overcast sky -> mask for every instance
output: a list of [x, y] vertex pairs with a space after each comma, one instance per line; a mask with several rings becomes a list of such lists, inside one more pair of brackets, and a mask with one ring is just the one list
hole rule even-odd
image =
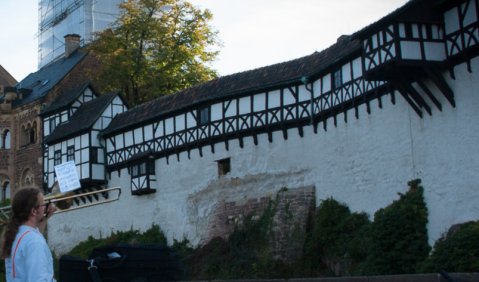
[[[406, 3], [408, 0], [189, 0], [197, 7], [210, 9], [214, 16], [212, 26], [219, 31], [219, 37], [222, 42], [221, 52], [216, 62], [212, 65], [221, 75], [225, 75], [286, 61], [311, 54], [315, 51], [320, 51], [333, 44], [340, 35], [352, 33], [379, 19]], [[37, 70], [37, 55], [38, 0], [0, 0], [0, 64], [18, 80]]]

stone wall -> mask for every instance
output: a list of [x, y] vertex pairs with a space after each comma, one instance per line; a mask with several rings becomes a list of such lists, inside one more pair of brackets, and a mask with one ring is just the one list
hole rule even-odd
[[245, 219], [257, 220], [264, 212], [268, 207], [273, 209], [274, 213], [273, 222], [273, 230], [270, 244], [276, 257], [285, 260], [293, 260], [301, 255], [301, 247], [304, 242], [304, 238], [310, 210], [314, 209], [315, 193], [314, 186], [291, 189], [283, 188], [275, 196], [271, 197], [266, 196], [257, 198], [247, 198], [241, 201], [219, 202], [212, 215], [209, 231], [206, 241], [218, 236], [226, 239], [233, 231], [236, 228], [242, 228]]
[[[42, 125], [41, 120], [38, 115], [40, 111], [40, 102], [37, 101], [16, 110], [15, 121], [15, 126], [14, 130], [16, 138], [15, 144], [12, 144], [12, 148], [15, 148], [15, 156], [14, 185], [12, 191], [13, 192], [17, 189], [28, 186], [42, 188], [43, 179], [42, 142]], [[35, 143], [29, 143], [22, 134], [27, 125], [35, 125]]]
[[[479, 195], [477, 191], [479, 159], [477, 110], [479, 106], [479, 95], [475, 95], [479, 86], [479, 72], [468, 72], [466, 63], [455, 67], [456, 80], [444, 73], [445, 78], [455, 94], [456, 107], [452, 106], [437, 89], [436, 95], [443, 109], [432, 108], [432, 113], [420, 118], [398, 92], [394, 104], [388, 96], [382, 98], [381, 108], [377, 100], [370, 102], [370, 112], [365, 105], [358, 106], [358, 119], [349, 119], [346, 123], [342, 115], [338, 115], [336, 128], [329, 119], [328, 131], [321, 129], [315, 134], [312, 126], [304, 126], [302, 137], [295, 128], [288, 130], [286, 139], [281, 131], [272, 133], [272, 142], [267, 134], [259, 134], [256, 141], [251, 137], [244, 137], [242, 145], [238, 140], [230, 140], [227, 147], [222, 141], [215, 144], [215, 150], [204, 147], [201, 154], [196, 148], [173, 157], [156, 159], [155, 166], [157, 185], [156, 193], [140, 196], [131, 195], [131, 177], [126, 169], [111, 173], [108, 179], [108, 187], [121, 187], [122, 193], [120, 201], [54, 216], [50, 221], [49, 242], [59, 255], [90, 236], [98, 237], [110, 235], [111, 231], [136, 229], [143, 231], [149, 229], [153, 223], [160, 226], [170, 242], [186, 238], [194, 245], [205, 243], [211, 236], [211, 225], [218, 230], [223, 229], [219, 214], [228, 209], [233, 212], [236, 206], [246, 205], [250, 199], [272, 198], [284, 187], [292, 190], [301, 187], [315, 187], [315, 203], [318, 207], [322, 200], [332, 198], [347, 205], [352, 212], [364, 212], [372, 217], [377, 210], [386, 207], [398, 198], [398, 193], [405, 193], [408, 189], [407, 182], [413, 179], [421, 178], [429, 215], [427, 229], [431, 246], [453, 224], [479, 219]], [[218, 175], [218, 161], [227, 158], [231, 160], [231, 171], [225, 175]], [[479, 58], [471, 60], [472, 69], [479, 68]]]

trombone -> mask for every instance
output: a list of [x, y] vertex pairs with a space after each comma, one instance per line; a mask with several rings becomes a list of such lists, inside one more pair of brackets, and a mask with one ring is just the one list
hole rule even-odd
[[[119, 200], [121, 193], [121, 187], [114, 187], [112, 188], [103, 188], [91, 191], [82, 192], [84, 189], [51, 195], [46, 195], [44, 199], [46, 206], [46, 212], [50, 204], [54, 204], [58, 208], [53, 214], [61, 213], [107, 203]], [[9, 220], [11, 213], [11, 206], [6, 206], [1, 208], [0, 209], [0, 225], [6, 224]]]
[[[101, 204], [107, 203], [119, 200], [121, 193], [121, 187], [114, 187], [112, 188], [104, 188], [92, 191], [84, 192], [67, 192], [59, 194], [52, 195], [48, 195], [44, 197], [44, 201], [47, 206], [46, 210], [48, 210], [48, 205], [53, 204], [57, 207], [55, 214], [79, 209]], [[111, 192], [113, 192], [113, 197], [110, 196]], [[99, 199], [101, 195], [102, 199]]]

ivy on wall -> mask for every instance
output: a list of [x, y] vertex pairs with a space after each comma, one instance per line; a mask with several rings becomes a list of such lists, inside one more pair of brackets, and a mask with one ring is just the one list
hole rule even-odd
[[[346, 205], [331, 198], [322, 201], [318, 208], [311, 211], [304, 236], [289, 236], [292, 245], [302, 246], [302, 256], [296, 260], [285, 262], [274, 255], [271, 249], [271, 242], [274, 238], [275, 216], [281, 208], [288, 209], [288, 205], [282, 206], [278, 205], [278, 197], [272, 200], [261, 215], [247, 215], [227, 239], [217, 237], [201, 247], [193, 248], [186, 239], [180, 242], [175, 240], [171, 246], [182, 259], [185, 270], [185, 280], [242, 279], [265, 279], [303, 277], [397, 274], [446, 271], [451, 272], [470, 272], [479, 270], [479, 221], [455, 226], [437, 242], [431, 254], [427, 236], [427, 209], [420, 180], [409, 181], [409, 190], [388, 206], [376, 212], [372, 222], [365, 213], [352, 213]], [[153, 224], [152, 228], [143, 233], [134, 230], [113, 233], [105, 239], [90, 238], [76, 246], [69, 255], [86, 257], [94, 247], [115, 243], [158, 243], [167, 245], [166, 238], [159, 226]]]

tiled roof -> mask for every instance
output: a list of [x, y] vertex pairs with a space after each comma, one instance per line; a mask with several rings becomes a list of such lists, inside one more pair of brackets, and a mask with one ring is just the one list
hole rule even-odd
[[49, 106], [42, 110], [41, 114], [39, 115], [44, 116], [57, 111], [61, 109], [66, 108], [70, 105], [88, 88], [92, 89], [92, 90], [97, 97], [96, 92], [91, 86], [89, 83], [85, 83], [85, 84], [77, 88], [72, 90], [66, 91], [60, 94]]
[[15, 107], [21, 106], [32, 102], [43, 97], [56, 85], [87, 55], [83, 50], [78, 50], [66, 58], [62, 58], [55, 61], [50, 64], [45, 66], [36, 72], [30, 74], [16, 85], [15, 87], [24, 94], [22, 99], [13, 101], [12, 106]]
[[57, 126], [53, 133], [46, 138], [45, 141], [46, 144], [50, 145], [74, 136], [87, 131], [91, 129], [94, 124], [98, 119], [105, 109], [113, 100], [118, 94], [116, 93], [111, 93], [102, 95], [97, 98], [83, 104], [75, 113], [68, 122], [66, 122]]
[[266, 91], [270, 89], [278, 88], [282, 86], [300, 84], [303, 77], [310, 78], [316, 76], [332, 67], [361, 50], [361, 46], [360, 41], [353, 40], [348, 36], [342, 36], [337, 43], [325, 50], [320, 52], [316, 52], [308, 56], [285, 62], [252, 70], [221, 77], [184, 90], [172, 95], [164, 96], [138, 106], [124, 113], [117, 115], [110, 124], [108, 128], [101, 133], [106, 135], [145, 123], [164, 115], [190, 107], [207, 101], [256, 92]]

